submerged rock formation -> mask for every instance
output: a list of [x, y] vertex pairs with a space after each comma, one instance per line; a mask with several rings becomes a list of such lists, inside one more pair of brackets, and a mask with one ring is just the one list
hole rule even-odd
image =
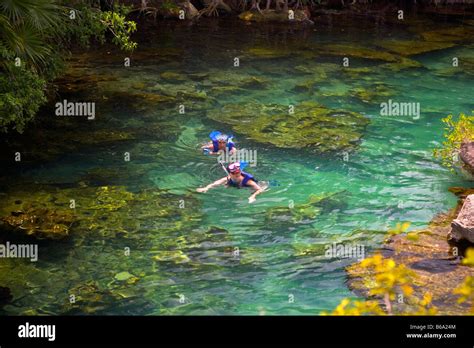
[[307, 148], [318, 153], [324, 153], [343, 150], [350, 151], [357, 147], [363, 135], [365, 128], [369, 123], [369, 119], [359, 113], [343, 110], [334, 110], [314, 102], [304, 102], [294, 106], [294, 111], [290, 112], [288, 105], [268, 104], [262, 104], [255, 102], [251, 102], [244, 104], [227, 104], [221, 109], [210, 110], [208, 117], [214, 120], [231, 126], [235, 132], [260, 143], [270, 144], [279, 148], [291, 148], [298, 149]]
[[[0, 203], [0, 234], [9, 233], [13, 236], [22, 236], [26, 235], [39, 239], [59, 240], [68, 237], [75, 231], [80, 231], [82, 235], [89, 233], [103, 236], [114, 237], [134, 238], [141, 242], [141, 237], [138, 233], [142, 224], [146, 223], [149, 230], [167, 233], [178, 232], [187, 226], [193, 227], [198, 226], [200, 219], [199, 203], [195, 198], [189, 195], [175, 195], [159, 189], [149, 189], [131, 193], [125, 186], [114, 186], [59, 188], [46, 185], [34, 185], [23, 188], [13, 187]], [[184, 200], [188, 203], [185, 210], [179, 207], [179, 200]]]

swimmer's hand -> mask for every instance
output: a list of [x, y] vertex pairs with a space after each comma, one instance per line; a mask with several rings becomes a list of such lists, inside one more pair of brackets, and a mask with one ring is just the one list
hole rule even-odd
[[251, 196], [248, 198], [248, 202], [251, 203], [255, 202], [256, 200], [257, 199], [253, 196]]
[[208, 188], [206, 187], [202, 187], [204, 188], [197, 188], [196, 191], [202, 193], [204, 193], [208, 191]]

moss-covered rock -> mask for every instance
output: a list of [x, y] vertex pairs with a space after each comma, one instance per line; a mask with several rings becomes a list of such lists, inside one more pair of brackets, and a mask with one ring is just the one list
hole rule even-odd
[[[18, 233], [31, 235], [37, 238], [54, 239], [60, 239], [69, 236], [72, 231], [79, 231], [83, 233], [93, 233], [99, 236], [119, 236], [129, 239], [136, 239], [137, 243], [142, 243], [140, 231], [141, 224], [146, 223], [150, 231], [160, 231], [160, 233], [172, 233], [177, 232], [184, 228], [190, 228], [198, 226], [200, 219], [199, 202], [191, 195], [176, 195], [157, 189], [132, 193], [122, 186], [84, 187], [62, 189], [46, 186], [37, 186], [26, 189], [14, 189], [8, 192], [6, 198], [0, 204], [0, 216], [4, 229]], [[185, 208], [180, 207], [181, 200], [187, 203]], [[74, 199], [74, 208], [70, 207], [70, 199]]]
[[295, 85], [292, 90], [298, 92], [312, 92], [314, 89], [315, 85], [315, 81], [311, 79], [312, 80], [306, 80], [295, 84]]
[[214, 88], [213, 86], [209, 92], [210, 95], [214, 97], [220, 97], [224, 96], [226, 97], [228, 96], [240, 94], [245, 92], [245, 89], [239, 87], [233, 86], [215, 86]]
[[178, 82], [186, 81], [187, 79], [186, 77], [181, 74], [169, 71], [170, 72], [164, 72], [160, 74], [160, 77], [165, 80], [171, 82], [180, 83]]
[[221, 110], [216, 109], [209, 111], [208, 117], [217, 121], [231, 126], [235, 132], [243, 135], [257, 142], [269, 144], [282, 148], [307, 148], [319, 153], [354, 149], [360, 141], [369, 120], [363, 116], [354, 112], [329, 109], [319, 104], [312, 102], [304, 102], [295, 106], [294, 113], [289, 114], [288, 106], [273, 104], [268, 105], [253, 102], [245, 104], [227, 104]]
[[380, 67], [383, 69], [386, 69], [390, 71], [397, 72], [401, 71], [401, 70], [417, 68], [422, 68], [423, 64], [415, 60], [404, 57], [398, 57], [400, 58], [396, 61], [398, 62], [384, 64]]
[[204, 87], [211, 88], [216, 88], [225, 86], [230, 87], [245, 89], [258, 89], [267, 88], [270, 81], [266, 78], [243, 73], [235, 69], [231, 69], [229, 70], [216, 70], [211, 73], [207, 79], [201, 82]]
[[385, 100], [390, 97], [394, 95], [395, 92], [385, 84], [376, 84], [375, 86], [367, 87], [357, 87], [351, 90], [351, 95], [359, 99], [365, 103], [374, 103], [382, 101], [380, 100]]
[[420, 40], [415, 41], [409, 40], [386, 40], [378, 43], [378, 46], [382, 47], [392, 52], [399, 54], [403, 56], [410, 56], [444, 49], [453, 47], [457, 44], [450, 42], [424, 41]]
[[193, 83], [183, 83], [178, 85], [172, 84], [168, 84], [156, 83], [150, 90], [156, 91], [165, 96], [166, 96], [166, 99], [170, 98], [176, 102], [178, 101], [191, 99], [198, 100], [206, 100], [207, 96], [206, 92], [198, 89], [197, 85]]
[[471, 42], [474, 35], [474, 28], [470, 26], [458, 26], [453, 26], [453, 27], [431, 30], [421, 32], [420, 34], [426, 41], [435, 42], [446, 42], [451, 43], [467, 41], [465, 42]]
[[268, 209], [265, 214], [265, 221], [267, 225], [282, 224], [287, 224], [306, 223], [313, 222], [316, 217], [322, 212], [330, 210], [344, 203], [342, 199], [345, 191], [341, 191], [343, 192], [311, 194], [308, 198], [307, 203], [297, 204], [293, 206], [275, 207]]
[[181, 250], [164, 250], [162, 251], [155, 251], [156, 255], [153, 256], [153, 260], [163, 262], [171, 262], [180, 264], [181, 263], [186, 263], [190, 261], [189, 257]]
[[294, 66], [294, 70], [300, 73], [305, 74], [309, 74], [313, 75], [312, 79], [318, 82], [327, 80], [328, 76], [338, 72], [342, 70], [349, 70], [347, 69], [341, 69], [341, 65], [329, 63], [313, 63], [315, 64], [301, 65]]
[[364, 59], [377, 60], [388, 62], [397, 62], [397, 57], [389, 52], [383, 51], [379, 49], [375, 49], [358, 45], [342, 44], [327, 44], [317, 48], [318, 53], [325, 55], [360, 58]]
[[12, 232], [34, 237], [40, 239], [62, 239], [68, 236], [70, 231], [71, 226], [75, 220], [75, 215], [73, 210], [67, 207], [66, 200], [59, 202], [48, 194], [43, 192], [35, 196], [33, 192], [27, 192], [23, 191], [13, 196], [8, 196], [2, 201], [2, 205], [0, 209], [0, 220], [2, 224], [2, 228], [8, 232]]

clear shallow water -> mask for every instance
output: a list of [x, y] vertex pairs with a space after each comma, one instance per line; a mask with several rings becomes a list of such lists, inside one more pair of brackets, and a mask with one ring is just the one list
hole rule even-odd
[[[239, 147], [257, 150], [258, 165], [247, 170], [258, 178], [275, 183], [251, 205], [247, 204], [248, 191], [218, 188], [203, 194], [193, 194], [201, 214], [198, 225], [169, 235], [159, 234], [160, 226], [145, 216], [125, 216], [140, 223], [135, 233], [140, 237], [132, 240], [115, 236], [95, 236], [75, 230], [70, 240], [63, 242], [41, 242], [40, 260], [35, 264], [20, 260], [1, 260], [1, 284], [11, 288], [17, 301], [3, 309], [5, 314], [64, 313], [131, 314], [314, 314], [333, 309], [344, 297], [353, 296], [346, 286], [344, 267], [355, 260], [325, 259], [323, 246], [336, 242], [365, 245], [367, 253], [380, 245], [384, 230], [400, 221], [410, 221], [413, 228], [425, 226], [433, 216], [454, 206], [457, 199], [446, 189], [452, 186], [468, 186], [466, 179], [451, 174], [433, 159], [432, 151], [442, 139], [442, 118], [450, 113], [469, 112], [472, 108], [472, 76], [465, 74], [442, 76], [436, 73], [455, 55], [472, 56], [472, 44], [412, 57], [425, 67], [392, 72], [381, 68], [383, 62], [366, 59], [351, 59], [352, 68], [370, 67], [370, 71], [354, 77], [342, 72], [340, 57], [306, 55], [326, 43], [365, 43], [384, 39], [389, 31], [395, 37], [412, 37], [408, 31], [397, 29], [307, 31], [258, 29], [235, 23], [211, 22], [197, 27], [160, 27], [155, 38], [144, 40], [132, 58], [133, 67], [123, 68], [123, 54], [99, 52], [72, 57], [74, 67], [83, 73], [113, 77], [113, 82], [99, 82], [97, 89], [61, 95], [72, 100], [97, 100], [97, 122], [90, 122], [91, 128], [117, 131], [149, 127], [158, 134], [100, 146], [83, 146], [52, 161], [22, 172], [16, 183], [95, 186], [124, 185], [131, 192], [160, 188], [175, 194], [188, 193], [221, 177], [223, 172], [213, 159], [201, 155], [197, 148], [214, 128], [230, 133], [230, 128], [209, 119], [207, 113], [228, 103], [244, 103], [253, 100], [263, 103], [296, 104], [309, 99], [333, 108], [359, 112], [371, 120], [359, 148], [344, 160], [344, 154], [317, 155], [309, 151], [279, 149], [253, 141], [234, 133]], [[267, 79], [266, 88], [246, 89], [217, 97], [209, 102], [196, 100], [183, 116], [173, 107], [141, 101], [132, 104], [134, 93], [156, 93], [157, 83], [168, 88], [210, 92], [214, 86], [232, 83], [240, 74]], [[277, 223], [264, 219], [267, 209], [308, 202], [309, 194], [339, 193], [339, 203], [324, 210], [315, 218], [297, 222]], [[421, 118], [379, 116], [380, 103], [389, 99], [406, 102], [415, 101], [421, 104]], [[328, 77], [318, 80], [310, 91], [296, 92], [293, 86], [314, 77], [300, 72], [297, 67], [321, 67]], [[377, 82], [392, 90], [392, 95], [365, 102], [350, 93], [357, 87], [372, 90]], [[71, 309], [67, 303], [70, 289], [92, 283], [96, 284], [84, 292], [98, 297]], [[152, 259], [158, 252], [175, 248], [181, 243], [190, 262], [157, 262]], [[274, 58], [251, 56], [247, 49], [256, 47], [277, 48], [287, 47], [292, 53]], [[121, 272], [129, 272], [139, 280], [125, 287], [113, 278]], [[160, 73], [177, 72], [183, 80], [174, 83], [163, 81]], [[243, 57], [237, 75], [232, 64], [234, 56]], [[124, 166], [120, 155], [127, 150], [133, 160]], [[191, 79], [192, 73], [208, 73], [205, 78]], [[123, 257], [123, 247], [131, 247], [131, 256]], [[204, 233], [213, 226], [227, 230]], [[153, 125], [168, 128], [164, 136]], [[97, 176], [100, 170], [108, 170], [108, 175]], [[237, 246], [240, 254], [237, 258], [233, 253]], [[130, 98], [120, 98], [117, 91]], [[180, 294], [186, 297], [180, 304]]]

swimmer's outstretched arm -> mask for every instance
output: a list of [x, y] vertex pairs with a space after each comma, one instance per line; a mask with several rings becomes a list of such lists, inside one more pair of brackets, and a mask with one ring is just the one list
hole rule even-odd
[[201, 146], [201, 150], [206, 149], [206, 148], [210, 150], [212, 150], [207, 153], [210, 155], [215, 155], [220, 153], [218, 152], [216, 152], [212, 151], [214, 147], [212, 143], [209, 143], [209, 144]]
[[248, 184], [251, 188], [255, 190], [255, 191], [248, 199], [249, 203], [251, 203], [255, 201], [256, 200], [256, 196], [261, 193], [264, 192], [264, 188], [263, 190], [257, 183], [252, 180], [249, 180]]
[[195, 191], [203, 193], [206, 192], [210, 189], [217, 186], [225, 184], [227, 181], [227, 177], [224, 177], [210, 184], [205, 187], [201, 188], [197, 188], [197, 190]]

